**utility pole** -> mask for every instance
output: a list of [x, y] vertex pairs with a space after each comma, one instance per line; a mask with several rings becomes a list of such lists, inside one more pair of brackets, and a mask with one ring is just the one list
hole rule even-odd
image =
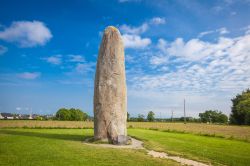
[[160, 122], [162, 122], [161, 113], [160, 111]]
[[185, 98], [184, 100], [184, 124], [186, 124], [186, 116], [185, 103]]
[[173, 122], [173, 111], [172, 109], [171, 121]]

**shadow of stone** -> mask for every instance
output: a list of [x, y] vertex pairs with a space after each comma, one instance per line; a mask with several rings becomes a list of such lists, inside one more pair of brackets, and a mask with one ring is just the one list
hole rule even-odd
[[63, 140], [76, 141], [83, 141], [88, 138], [92, 136], [93, 138], [93, 135], [87, 135], [81, 134], [83, 135], [64, 134], [47, 133], [36, 132], [28, 131], [29, 132], [25, 131], [9, 130], [0, 130], [0, 133], [11, 135], [22, 136], [35, 137], [51, 139]]

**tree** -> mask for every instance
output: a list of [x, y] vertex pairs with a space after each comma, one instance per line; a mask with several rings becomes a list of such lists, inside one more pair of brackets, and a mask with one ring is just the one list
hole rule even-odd
[[71, 116], [69, 110], [65, 108], [61, 108], [57, 111], [56, 116], [57, 120], [70, 120], [71, 118]]
[[147, 120], [151, 122], [154, 121], [155, 117], [153, 116], [155, 115], [153, 111], [149, 111], [147, 116]]
[[88, 116], [87, 113], [83, 112], [79, 109], [70, 108], [72, 109], [70, 109], [62, 108], [58, 110], [56, 114], [56, 119], [58, 120], [62, 120], [77, 121], [83, 121], [87, 120]]
[[127, 111], [127, 121], [130, 121], [130, 115]]
[[201, 122], [219, 123], [227, 123], [228, 119], [228, 117], [220, 111], [216, 110], [207, 110], [203, 113], [199, 113], [199, 116], [201, 120]]
[[140, 114], [138, 114], [138, 116], [137, 121], [142, 122], [144, 121], [144, 115]]
[[237, 96], [231, 100], [233, 105], [232, 105], [230, 117], [230, 123], [234, 124], [243, 125], [250, 125], [250, 89], [246, 89], [248, 90], [242, 92], [242, 94], [235, 95]]

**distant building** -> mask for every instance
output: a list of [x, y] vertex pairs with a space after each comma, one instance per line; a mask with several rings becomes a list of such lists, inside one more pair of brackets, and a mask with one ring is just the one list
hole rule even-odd
[[32, 114], [30, 114], [28, 119], [33, 119]]
[[0, 112], [0, 119], [4, 119], [4, 118], [1, 114]]
[[4, 119], [14, 119], [14, 116], [10, 113], [1, 113], [1, 115], [3, 118]]

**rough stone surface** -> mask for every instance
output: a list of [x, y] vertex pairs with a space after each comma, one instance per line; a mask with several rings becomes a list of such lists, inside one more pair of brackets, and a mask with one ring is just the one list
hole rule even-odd
[[127, 96], [126, 83], [125, 70], [124, 49], [123, 42], [119, 31], [113, 26], [110, 26], [105, 29], [99, 51], [98, 59], [97, 63], [95, 79], [94, 100], [94, 136], [95, 140], [101, 140], [106, 141], [107, 139], [110, 143], [117, 144], [127, 144], [124, 140], [128, 140], [127, 135], [126, 123], [127, 119]]

